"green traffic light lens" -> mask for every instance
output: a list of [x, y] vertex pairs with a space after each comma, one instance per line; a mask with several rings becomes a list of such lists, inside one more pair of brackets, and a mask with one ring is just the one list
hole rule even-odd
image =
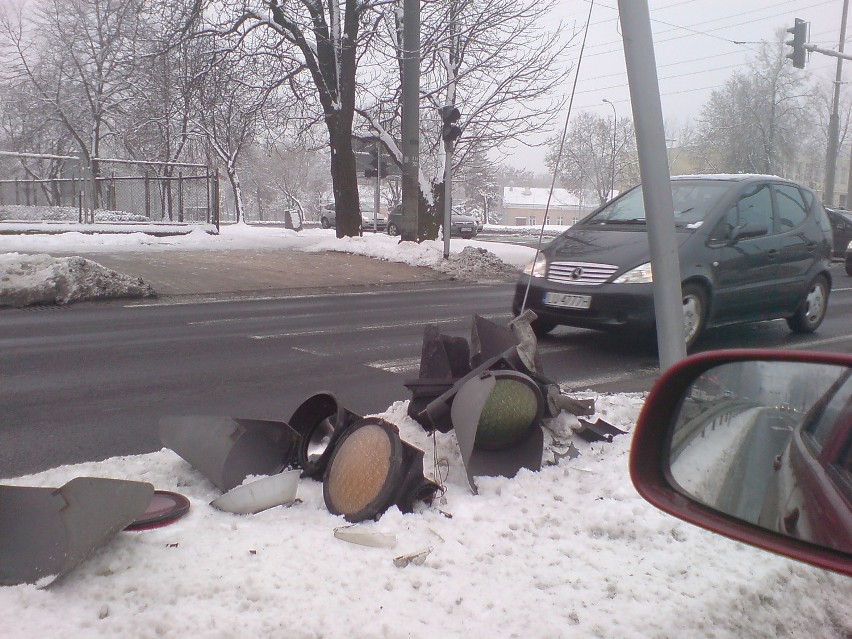
[[512, 378], [496, 379], [494, 387], [482, 409], [476, 434], [475, 446], [484, 450], [498, 450], [514, 446], [525, 438], [536, 421], [539, 409], [539, 399], [534, 389], [529, 385]]

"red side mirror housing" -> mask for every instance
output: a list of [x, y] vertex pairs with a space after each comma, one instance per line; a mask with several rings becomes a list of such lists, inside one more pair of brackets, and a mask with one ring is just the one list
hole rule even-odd
[[[687, 358], [666, 371], [651, 390], [637, 422], [630, 455], [630, 476], [640, 495], [656, 507], [683, 520], [742, 542], [843, 574], [852, 575], [852, 358], [847, 354], [748, 349], [707, 352]], [[702, 460], [716, 455], [706, 466], [717, 473], [701, 473]], [[689, 464], [680, 457], [687, 448]], [[741, 503], [752, 501], [748, 509]]]

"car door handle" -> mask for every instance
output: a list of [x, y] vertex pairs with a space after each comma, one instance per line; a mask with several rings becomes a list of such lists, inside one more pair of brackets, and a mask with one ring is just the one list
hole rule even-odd
[[776, 249], [770, 249], [772, 250], [767, 251], [766, 255], [768, 260], [771, 261], [775, 261], [778, 259], [779, 251]]
[[817, 245], [818, 246], [816, 242], [808, 242], [806, 245], [806, 249], [807, 251], [812, 253], [813, 252], [817, 249]]

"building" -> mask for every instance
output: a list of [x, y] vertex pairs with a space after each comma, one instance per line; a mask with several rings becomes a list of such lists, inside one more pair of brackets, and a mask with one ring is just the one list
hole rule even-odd
[[541, 225], [544, 221], [545, 213], [547, 209], [547, 225], [570, 226], [601, 204], [595, 196], [581, 198], [564, 189], [555, 189], [548, 208], [549, 188], [509, 186], [503, 188], [501, 224], [514, 226]]

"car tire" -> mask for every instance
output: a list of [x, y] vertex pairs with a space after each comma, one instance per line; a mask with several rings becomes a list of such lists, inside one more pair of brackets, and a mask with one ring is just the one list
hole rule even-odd
[[399, 235], [399, 231], [395, 223], [389, 223], [387, 227], [387, 234], [391, 236], [397, 236]]
[[847, 275], [852, 276], [852, 260], [847, 260], [845, 263], [845, 270], [847, 274]]
[[799, 333], [812, 333], [820, 326], [827, 312], [829, 292], [829, 286], [825, 277], [821, 275], [814, 279], [808, 287], [804, 298], [795, 314], [786, 321], [792, 331]]
[[682, 287], [682, 294], [685, 346], [687, 350], [697, 341], [704, 329], [707, 315], [707, 295], [703, 287], [695, 284], [687, 284]]
[[321, 220], [321, 226], [323, 229], [327, 229], [331, 228], [331, 225], [327, 217], [322, 217]]

